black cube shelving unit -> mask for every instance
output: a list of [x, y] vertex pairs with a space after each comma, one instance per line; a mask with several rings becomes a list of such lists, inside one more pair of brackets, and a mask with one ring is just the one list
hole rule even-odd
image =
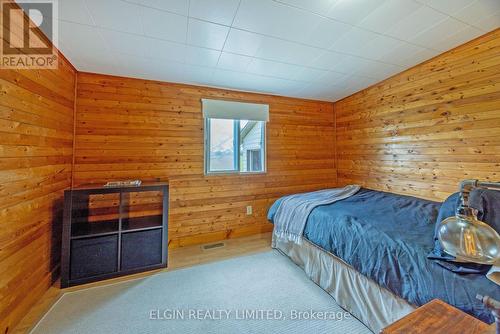
[[144, 183], [140, 186], [120, 187], [106, 187], [84, 186], [65, 191], [65, 200], [62, 243], [61, 274], [61, 287], [63, 288], [139, 272], [167, 267], [168, 251], [168, 184], [162, 183]]

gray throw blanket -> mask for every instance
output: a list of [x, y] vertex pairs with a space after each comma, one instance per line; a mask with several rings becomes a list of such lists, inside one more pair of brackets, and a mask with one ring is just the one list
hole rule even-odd
[[274, 224], [274, 235], [280, 238], [284, 238], [299, 244], [301, 243], [304, 230], [308, 217], [312, 210], [318, 206], [329, 204], [336, 202], [356, 194], [361, 187], [357, 185], [349, 185], [343, 188], [327, 189], [313, 192], [290, 195], [283, 198], [277, 210], [273, 220]]

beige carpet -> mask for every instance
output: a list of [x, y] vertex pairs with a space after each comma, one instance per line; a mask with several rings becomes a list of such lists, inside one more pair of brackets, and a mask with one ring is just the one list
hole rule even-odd
[[277, 250], [254, 255], [157, 274], [146, 278], [67, 293], [59, 300], [34, 329], [31, 333], [77, 333], [81, 334], [114, 333], [253, 333], [305, 333], [354, 334], [371, 333], [365, 326], [340, 308], [330, 296], [306, 277], [303, 271]]

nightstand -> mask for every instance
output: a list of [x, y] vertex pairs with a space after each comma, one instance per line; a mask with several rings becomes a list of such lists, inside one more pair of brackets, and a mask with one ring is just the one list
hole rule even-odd
[[491, 326], [469, 315], [438, 299], [435, 299], [430, 302], [420, 307], [413, 312], [404, 317], [385, 328], [380, 332], [383, 334], [430, 334], [435, 333], [439, 334], [443, 333], [450, 334], [479, 334], [494, 333], [494, 324]]

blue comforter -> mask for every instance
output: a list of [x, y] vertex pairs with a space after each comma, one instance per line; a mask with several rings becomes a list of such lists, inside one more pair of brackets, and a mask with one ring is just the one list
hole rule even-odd
[[[447, 270], [426, 257], [433, 246], [434, 225], [441, 203], [405, 196], [365, 189], [361, 189], [357, 194], [336, 203], [317, 207], [310, 214], [304, 230], [304, 238], [342, 259], [363, 274], [412, 304], [420, 306], [436, 297], [488, 323], [492, 323], [494, 319], [488, 310], [475, 298], [476, 294], [487, 295], [500, 300], [500, 287], [481, 274], [460, 275]], [[277, 200], [269, 210], [268, 219], [272, 220], [281, 200]]]

